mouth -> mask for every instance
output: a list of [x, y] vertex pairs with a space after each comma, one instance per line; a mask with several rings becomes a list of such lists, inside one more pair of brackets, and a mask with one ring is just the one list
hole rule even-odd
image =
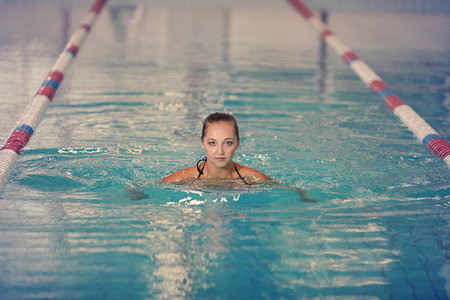
[[216, 157], [215, 159], [219, 161], [223, 161], [226, 159], [223, 157]]

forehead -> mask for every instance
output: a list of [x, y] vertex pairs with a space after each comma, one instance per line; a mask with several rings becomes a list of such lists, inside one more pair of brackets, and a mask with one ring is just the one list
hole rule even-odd
[[222, 121], [218, 122], [210, 123], [205, 130], [205, 137], [208, 138], [236, 138], [235, 130], [234, 125], [232, 122], [225, 121]]

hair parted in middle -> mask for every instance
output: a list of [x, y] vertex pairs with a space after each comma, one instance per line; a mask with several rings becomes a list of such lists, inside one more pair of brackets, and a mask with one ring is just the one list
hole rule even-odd
[[240, 140], [239, 133], [239, 129], [237, 123], [237, 121], [235, 117], [229, 114], [225, 113], [216, 112], [216, 113], [211, 114], [204, 120], [203, 124], [201, 140], [203, 141], [205, 136], [205, 132], [208, 126], [213, 123], [224, 122], [231, 122], [233, 125], [235, 130], [235, 134], [237, 138], [238, 142]]

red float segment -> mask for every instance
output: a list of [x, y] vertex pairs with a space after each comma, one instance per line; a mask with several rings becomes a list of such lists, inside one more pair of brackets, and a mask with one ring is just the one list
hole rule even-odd
[[28, 142], [31, 136], [27, 131], [23, 130], [17, 130], [12, 133], [4, 145], [0, 150], [1, 151], [5, 149], [9, 149], [15, 151], [19, 156], [21, 153], [21, 151]]
[[375, 80], [371, 82], [370, 85], [369, 85], [372, 90], [377, 93], [382, 90], [385, 89], [390, 89], [385, 83], [379, 80]]
[[43, 95], [47, 97], [51, 102], [53, 98], [56, 91], [52, 86], [48, 85], [43, 85], [38, 91], [36, 94], [37, 95]]
[[88, 33], [90, 31], [91, 27], [91, 26], [87, 24], [83, 24], [78, 27], [85, 29]]
[[71, 44], [67, 46], [65, 50], [72, 53], [75, 57], [78, 51], [78, 47], [72, 44]]
[[345, 53], [344, 53], [342, 57], [344, 61], [348, 64], [351, 61], [357, 59], [359, 59], [357, 55], [355, 53], [351, 52], [347, 52]]
[[385, 104], [392, 110], [390, 111], [394, 111], [398, 106], [406, 104], [397, 96], [395, 95], [389, 95], [391, 96], [387, 96], [384, 100]]
[[335, 34], [331, 31], [327, 29], [322, 32], [322, 37], [325, 38], [328, 36], [334, 35]]
[[315, 15], [301, 2], [296, 0], [289, 0], [289, 1], [303, 16], [307, 19]]
[[439, 157], [444, 158], [450, 155], [450, 144], [446, 141], [443, 139], [435, 139], [428, 143], [427, 147], [434, 153], [439, 156]]
[[64, 77], [64, 74], [62, 72], [58, 71], [52, 71], [47, 75], [46, 80], [46, 81], [50, 80], [54, 80], [59, 83], [60, 85]]
[[91, 7], [90, 11], [92, 11], [98, 14], [99, 13], [106, 2], [106, 0], [99, 0]]

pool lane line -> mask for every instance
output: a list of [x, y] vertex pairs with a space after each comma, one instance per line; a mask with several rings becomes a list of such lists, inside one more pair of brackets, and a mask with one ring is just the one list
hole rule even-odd
[[15, 128], [5, 143], [0, 149], [0, 194], [9, 179], [14, 164], [22, 153], [22, 150], [28, 142], [38, 126], [50, 102], [52, 102], [54, 96], [64, 77], [64, 74], [75, 57], [98, 16], [107, 0], [96, 0], [79, 26], [71, 36], [64, 49], [60, 55], [31, 102], [23, 113]]
[[416, 136], [431, 152], [443, 159], [450, 169], [450, 144], [444, 139], [423, 119], [409, 106], [404, 103], [382, 80], [367, 64], [363, 61], [328, 28], [301, 0], [288, 0], [298, 12], [321, 34], [323, 39], [334, 49], [367, 86], [369, 86], [385, 103], [391, 110]]

